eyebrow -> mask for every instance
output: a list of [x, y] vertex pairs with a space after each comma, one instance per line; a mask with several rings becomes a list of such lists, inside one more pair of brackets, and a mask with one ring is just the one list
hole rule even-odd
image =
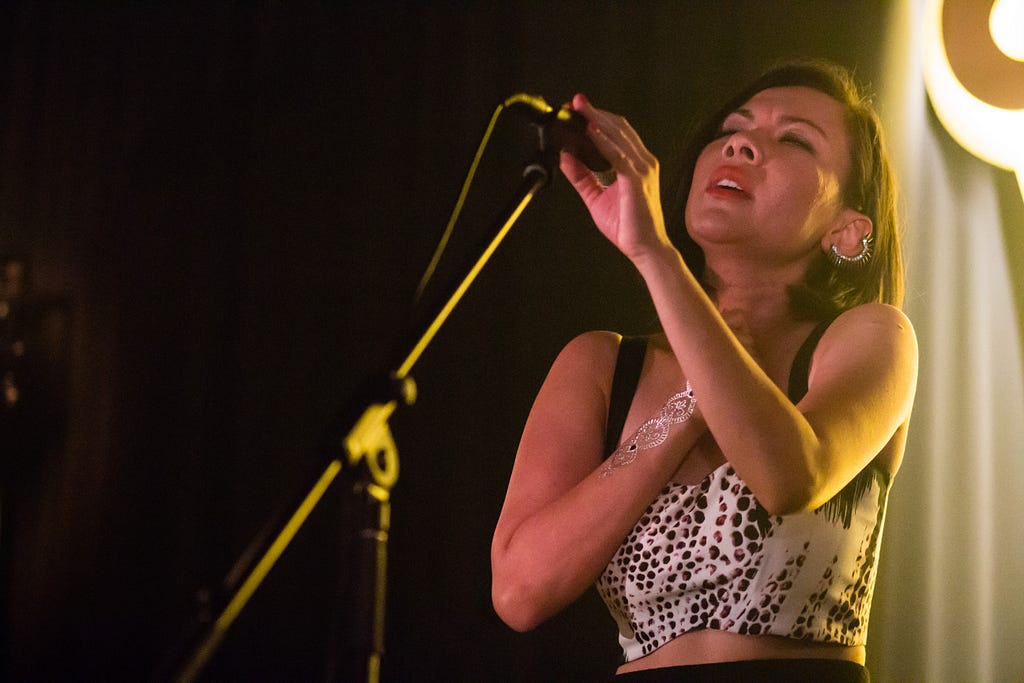
[[[783, 115], [781, 118], [782, 121], [788, 123], [799, 123], [807, 125], [817, 131], [823, 138], [827, 140], [828, 136], [824, 130], [817, 124], [814, 121], [801, 117], [789, 115]], [[753, 114], [748, 108], [740, 108], [731, 113], [737, 114], [751, 121], [755, 118]]]

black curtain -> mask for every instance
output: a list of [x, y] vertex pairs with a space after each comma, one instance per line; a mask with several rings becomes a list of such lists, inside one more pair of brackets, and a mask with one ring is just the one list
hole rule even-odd
[[[4, 443], [3, 517], [6, 672], [11, 680], [136, 679], [149, 677], [192, 619], [202, 587], [216, 585], [300, 475], [332, 414], [370, 372], [390, 366], [414, 315], [413, 296], [494, 106], [515, 92], [538, 93], [556, 105], [581, 90], [599, 105], [623, 112], [666, 163], [693, 115], [780, 56], [822, 56], [845, 63], [870, 82], [881, 62], [885, 2], [733, 1], [717, 3], [642, 2], [300, 3], [13, 3], [0, 15], [0, 257], [29, 266], [28, 293], [13, 300], [20, 311], [44, 311], [24, 334], [27, 358], [44, 368], [45, 382], [22, 370], [17, 378], [48, 398], [30, 414], [5, 412]], [[654, 315], [632, 270], [593, 229], [565, 181], [557, 178], [528, 211], [412, 373], [419, 386], [419, 401], [392, 420], [403, 469], [394, 497], [385, 680], [598, 680], [613, 671], [618, 656], [613, 624], [593, 596], [533, 634], [513, 634], [490, 608], [488, 550], [521, 427], [544, 372], [563, 343], [586, 328], [644, 331]], [[347, 523], [351, 501], [335, 486], [237, 622], [207, 672], [212, 680], [309, 680], [323, 677], [338, 584], [351, 582]], [[442, 267], [424, 300], [434, 303], [478, 244], [532, 152], [532, 131], [522, 122], [502, 118]]]

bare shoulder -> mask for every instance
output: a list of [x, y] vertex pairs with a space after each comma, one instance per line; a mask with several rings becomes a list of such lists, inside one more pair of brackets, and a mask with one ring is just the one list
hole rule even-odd
[[841, 394], [853, 401], [870, 400], [877, 403], [879, 396], [885, 396], [895, 414], [908, 416], [915, 391], [918, 367], [918, 345], [913, 327], [907, 316], [895, 306], [878, 303], [860, 305], [843, 313], [827, 329], [813, 356], [809, 386]]
[[577, 360], [594, 360], [614, 358], [617, 353], [622, 336], [615, 332], [603, 330], [592, 330], [580, 334], [568, 342], [561, 353]]
[[586, 378], [607, 391], [617, 358], [621, 335], [610, 331], [596, 330], [582, 333], [567, 343], [560, 353], [551, 371], [552, 375], [576, 382]]
[[869, 303], [851, 309], [838, 316], [828, 329], [822, 339], [823, 350], [841, 350], [848, 353], [860, 351], [864, 353], [879, 355], [882, 351], [909, 354], [916, 359], [917, 349], [916, 335], [912, 323], [903, 311], [891, 305], [880, 303]]
[[537, 425], [543, 425], [545, 431], [556, 429], [562, 419], [567, 406], [573, 406], [576, 417], [585, 421], [602, 419], [605, 414], [621, 336], [611, 331], [591, 331], [580, 334], [565, 345], [552, 365], [537, 397], [527, 425], [528, 433]]
[[918, 374], [918, 347], [913, 325], [902, 311], [891, 305], [873, 303], [859, 306], [842, 313], [827, 329], [814, 353], [808, 382], [809, 392], [801, 403], [801, 409], [814, 424], [819, 434], [831, 439], [836, 452], [846, 452], [847, 461], [855, 464], [857, 472], [872, 458], [877, 457], [891, 475], [896, 475], [903, 457], [908, 424], [913, 410]]
[[603, 440], [611, 381], [621, 336], [612, 332], [594, 331], [580, 334], [565, 345], [554, 362], [535, 399], [521, 437], [509, 490], [512, 501], [527, 493], [533, 498], [549, 496], [553, 499], [583, 478], [603, 460]]
[[872, 327], [881, 326], [888, 327], [900, 333], [914, 334], [912, 323], [902, 310], [889, 304], [879, 303], [868, 303], [853, 308], [844, 312], [837, 317], [830, 329], [837, 328], [842, 329], [854, 327]]

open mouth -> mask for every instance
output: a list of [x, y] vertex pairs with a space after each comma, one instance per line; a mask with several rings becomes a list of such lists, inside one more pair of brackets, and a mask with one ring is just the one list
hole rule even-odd
[[740, 196], [745, 197], [750, 196], [746, 186], [746, 180], [741, 171], [730, 167], [723, 167], [716, 170], [711, 176], [709, 180], [708, 191], [716, 195], [726, 197]]

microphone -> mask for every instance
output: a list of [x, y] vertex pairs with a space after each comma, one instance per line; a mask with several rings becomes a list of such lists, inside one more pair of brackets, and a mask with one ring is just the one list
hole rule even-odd
[[569, 152], [596, 174], [607, 174], [611, 169], [611, 164], [602, 156], [586, 133], [587, 120], [567, 104], [555, 111], [541, 96], [520, 93], [512, 96], [505, 101], [504, 106], [522, 115], [539, 128], [541, 150], [554, 149]]

